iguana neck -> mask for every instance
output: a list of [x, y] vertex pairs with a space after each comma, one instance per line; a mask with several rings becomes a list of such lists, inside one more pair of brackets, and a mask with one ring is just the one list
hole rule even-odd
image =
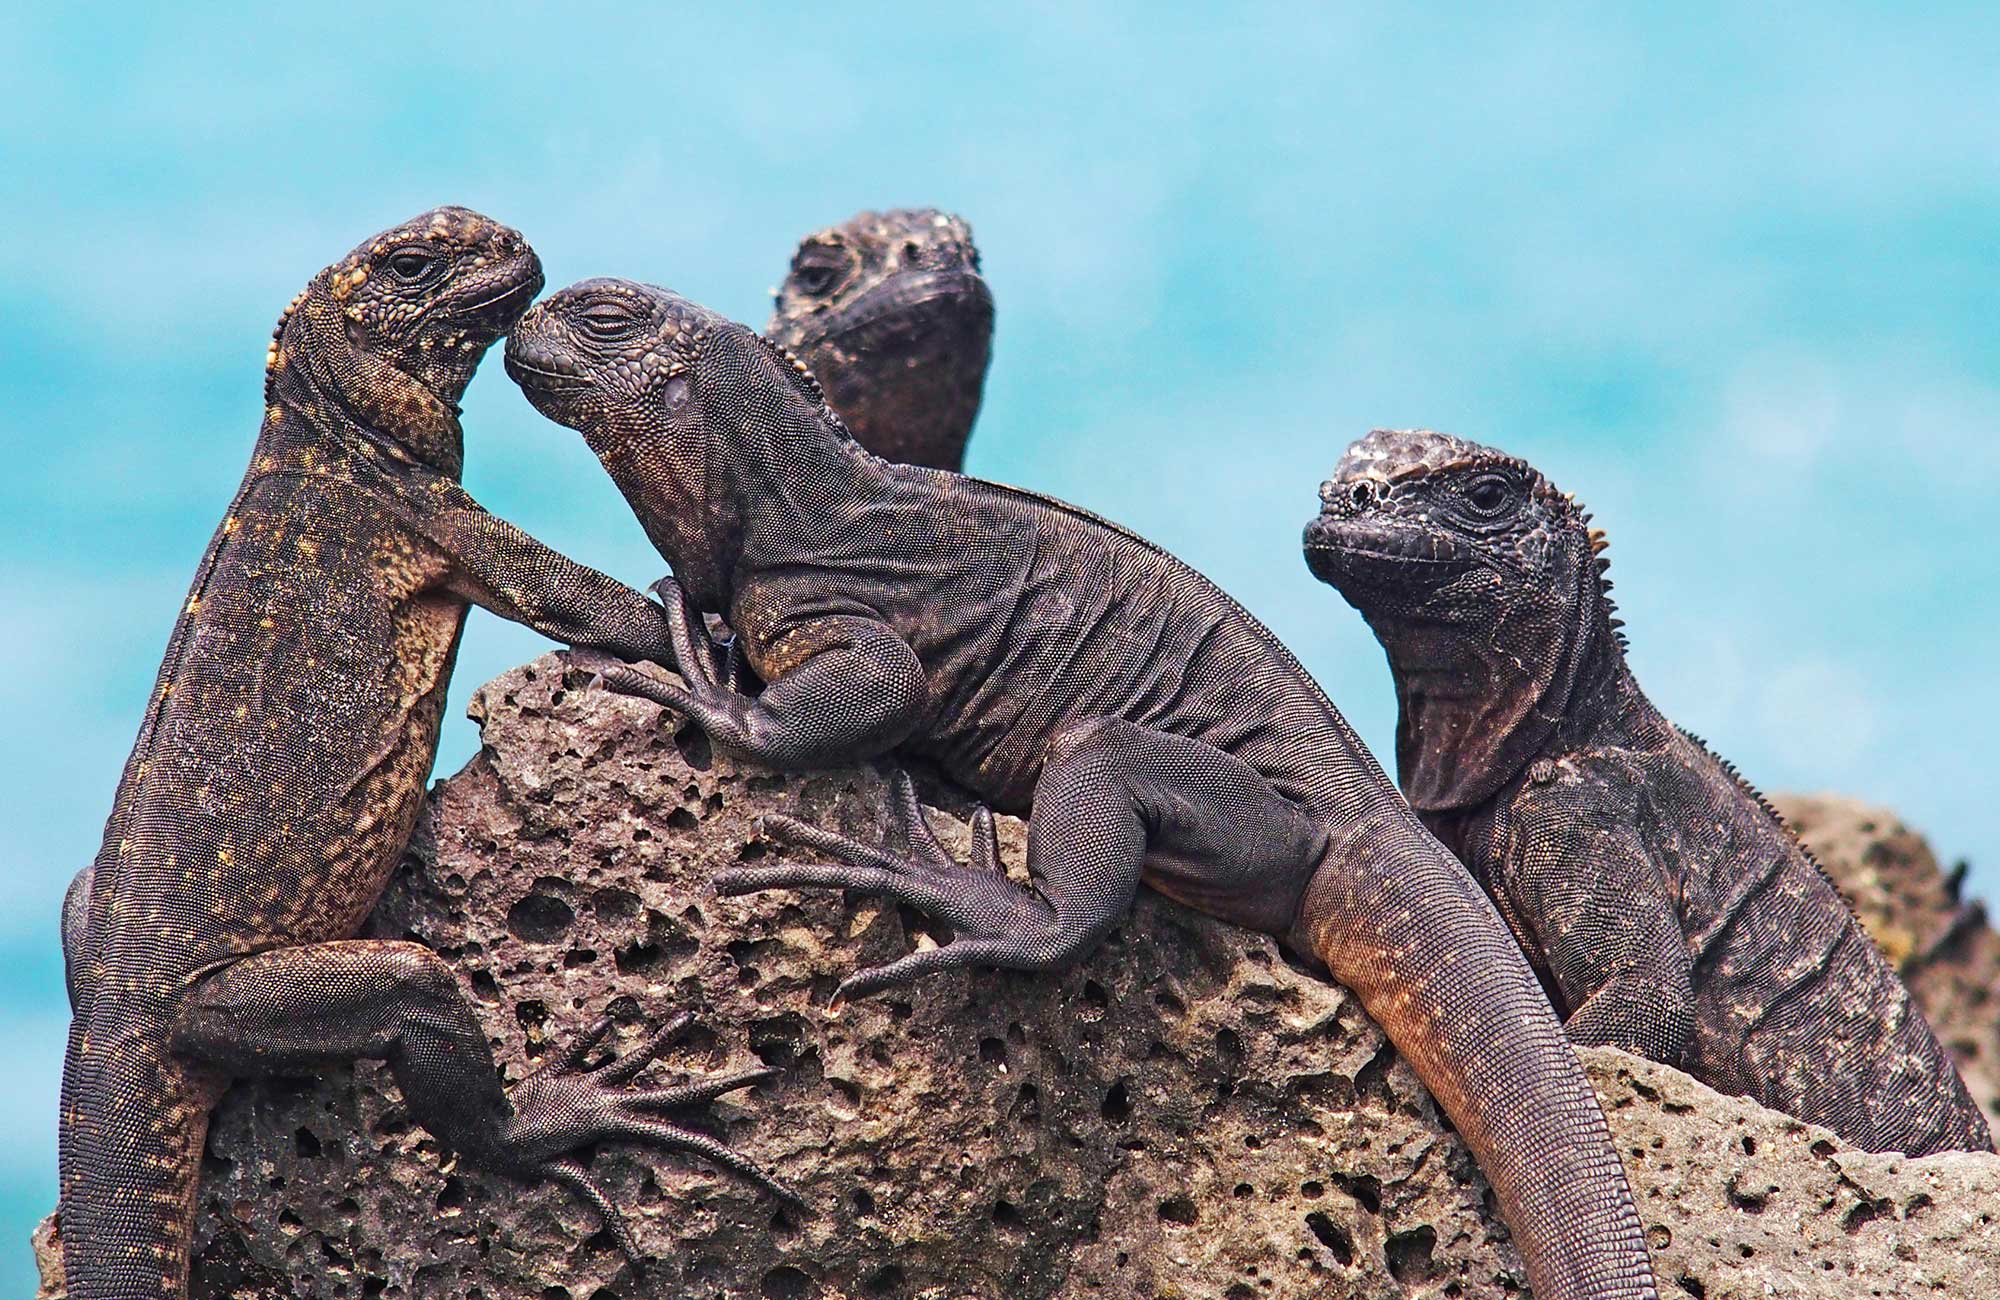
[[1413, 806], [1426, 813], [1446, 813], [1483, 804], [1538, 758], [1645, 703], [1633, 682], [1594, 571], [1578, 575], [1579, 597], [1558, 611], [1525, 611], [1471, 628], [1458, 624], [1370, 619], [1388, 654], [1398, 693], [1397, 757], [1400, 783]]
[[798, 561], [835, 524], [882, 491], [887, 465], [866, 452], [841, 429], [818, 418], [786, 409], [772, 422], [751, 417], [734, 426], [690, 436], [628, 436], [609, 430], [584, 429], [586, 439], [635, 510], [655, 547], [665, 557], [682, 589], [704, 610], [727, 613], [742, 578], [759, 569]]
[[387, 468], [399, 463], [427, 468], [456, 481], [463, 470], [463, 443], [457, 405], [375, 355], [353, 346], [337, 309], [310, 292], [282, 320], [273, 341], [266, 386], [266, 404], [290, 415], [345, 451]]

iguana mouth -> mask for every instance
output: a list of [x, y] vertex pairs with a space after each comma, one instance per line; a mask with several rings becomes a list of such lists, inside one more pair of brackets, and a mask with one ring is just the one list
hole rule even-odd
[[1476, 565], [1478, 559], [1449, 536], [1420, 527], [1377, 518], [1322, 513], [1307, 525], [1302, 543], [1307, 566], [1318, 579], [1347, 593], [1350, 589], [1408, 582], [1417, 574], [1427, 575], [1424, 581], [1444, 581]]
[[[563, 355], [561, 349], [550, 344], [543, 327], [546, 320], [545, 304], [531, 308], [513, 325], [503, 356], [503, 367], [509, 376], [539, 408], [539, 398], [583, 390], [591, 385], [591, 378], [571, 359]], [[545, 410], [553, 418], [560, 418]]]
[[[564, 391], [585, 388], [590, 383], [586, 378], [537, 365], [515, 354], [510, 350], [504, 360], [505, 370], [521, 384], [554, 391]], [[533, 376], [532, 381], [522, 376]]]
[[461, 309], [463, 314], [473, 315], [502, 303], [511, 304], [511, 300], [521, 297], [531, 297], [540, 287], [541, 278], [539, 274], [532, 278], [495, 293]]
[[1474, 558], [1465, 546], [1448, 534], [1431, 528], [1376, 517], [1322, 514], [1306, 526], [1305, 545], [1308, 550], [1361, 555], [1376, 559], [1438, 564], [1470, 564]]

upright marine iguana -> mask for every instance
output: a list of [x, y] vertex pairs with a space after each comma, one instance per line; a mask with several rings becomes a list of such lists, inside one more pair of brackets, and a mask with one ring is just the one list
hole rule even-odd
[[968, 223], [958, 217], [928, 208], [862, 212], [844, 223], [809, 235], [799, 244], [767, 330], [770, 337], [807, 362], [836, 411], [862, 446], [889, 460], [958, 471], [979, 405], [990, 358], [994, 307]]
[[1321, 492], [1323, 510], [1304, 533], [1309, 567], [1363, 613], [1386, 649], [1401, 706], [1396, 745], [1403, 788], [1427, 823], [1481, 879], [1547, 984], [1575, 1042], [1618, 1046], [1682, 1068], [1712, 1086], [1828, 1127], [1868, 1151], [1991, 1150], [1987, 1124], [1909, 994], [1826, 877], [1776, 814], [1731, 767], [1660, 715], [1633, 679], [1609, 596], [1603, 536], [1579, 507], [1524, 462], [1495, 450], [1432, 431], [1378, 431], [1352, 445]]
[[[931, 972], [977, 964], [1046, 971], [1074, 961], [1123, 916], [1142, 876], [1162, 892], [1233, 922], [1279, 935], [1353, 989], [1433, 1092], [1487, 1172], [1541, 1297], [1654, 1295], [1645, 1240], [1600, 1110], [1534, 976], [1480, 888], [1425, 830], [1324, 694], [1278, 641], [1218, 588], [1145, 541], [1061, 502], [946, 472], [889, 463], [852, 440], [803, 366], [763, 337], [666, 291], [615, 279], [571, 286], [526, 314], [509, 342], [506, 367], [541, 412], [584, 433], [674, 571], [663, 587], [685, 685], [661, 683], [598, 656], [608, 682], [684, 712], [722, 746], [783, 768], [845, 763], [900, 749], [930, 757], [952, 778], [1005, 811], [1029, 811], [1029, 891], [997, 872], [990, 816], [975, 819], [974, 866], [957, 866], [929, 834], [904, 777], [892, 813], [912, 851], [905, 858], [791, 822], [771, 832], [844, 861], [719, 872], [719, 891], [846, 887], [886, 894], [950, 924], [955, 939], [845, 980], [841, 993], [859, 995]], [[754, 700], [716, 684], [696, 608], [725, 611], [767, 688]]]
[[691, 1151], [757, 1178], [744, 1160], [709, 1138], [660, 1123], [657, 1110], [704, 1101], [764, 1077], [755, 1071], [668, 1088], [623, 1088], [666, 1044], [673, 1020], [616, 1062], [589, 1059], [611, 1028], [600, 1021], [535, 1074], [503, 1090], [485, 1037], [448, 964], [417, 943], [353, 939], [407, 843], [435, 753], [446, 685], [469, 601], [563, 641], [672, 662], [660, 607], [604, 575], [573, 563], [484, 511], [457, 485], [462, 461], [457, 401], [485, 350], [511, 326], [543, 283], [539, 261], [517, 232], [463, 208], [441, 208], [376, 236], [318, 275], [282, 317], [268, 355], [265, 415], [247, 474], [207, 550], [178, 620], [94, 863], [72, 884], [63, 913], [64, 950], [74, 1015], [62, 1082], [60, 1218], [69, 1294], [77, 1300], [184, 1296], [195, 1190], [209, 1111], [231, 1076], [302, 1071], [345, 1057], [386, 1058], [418, 1122], [472, 1162], [523, 1177], [552, 1177], [579, 1191], [631, 1251], [617, 1213], [571, 1151], [598, 1141], [632, 1141]]

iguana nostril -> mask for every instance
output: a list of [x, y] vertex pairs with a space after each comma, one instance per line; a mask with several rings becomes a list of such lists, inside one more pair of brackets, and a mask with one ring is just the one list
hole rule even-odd
[[1375, 494], [1373, 484], [1367, 480], [1362, 480], [1354, 484], [1350, 490], [1349, 497], [1352, 505], [1357, 509], [1367, 509], [1373, 501]]

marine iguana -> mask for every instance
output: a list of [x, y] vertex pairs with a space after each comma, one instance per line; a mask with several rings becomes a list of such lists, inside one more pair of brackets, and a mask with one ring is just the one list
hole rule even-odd
[[693, 1152], [762, 1180], [746, 1162], [710, 1138], [661, 1123], [657, 1111], [704, 1101], [764, 1078], [762, 1071], [705, 1079], [677, 1088], [624, 1088], [667, 1044], [673, 1019], [614, 1062], [591, 1059], [612, 1026], [600, 1020], [537, 1072], [503, 1090], [487, 1040], [447, 963], [417, 943], [354, 939], [409, 838], [437, 745], [447, 682], [469, 601], [563, 641], [672, 662], [660, 607], [602, 574], [576, 565], [481, 509], [457, 484], [462, 461], [457, 401], [485, 350], [511, 326], [543, 283], [538, 259], [516, 231], [465, 209], [444, 207], [383, 232], [319, 274], [284, 313], [267, 356], [265, 414], [248, 471], [203, 559], [174, 629], [96, 859], [69, 889], [62, 930], [74, 1013], [62, 1083], [60, 1218], [70, 1296], [83, 1300], [184, 1296], [195, 1191], [209, 1111], [232, 1076], [302, 1071], [353, 1056], [387, 1059], [417, 1121], [472, 1162], [515, 1175], [558, 1179], [595, 1206], [630, 1254], [631, 1238], [574, 1150], [599, 1141], [631, 1141]]
[[[674, 570], [662, 589], [686, 683], [663, 683], [602, 656], [582, 657], [617, 689], [651, 697], [697, 722], [718, 745], [783, 768], [847, 763], [897, 750], [921, 755], [996, 808], [1029, 813], [1029, 890], [998, 873], [990, 816], [975, 817], [973, 866], [959, 866], [934, 841], [904, 776], [890, 812], [907, 857], [784, 820], [768, 830], [839, 861], [719, 871], [724, 895], [774, 888], [850, 888], [888, 895], [950, 925], [952, 941], [845, 979], [839, 992], [853, 997], [955, 966], [1056, 970], [1091, 948], [1126, 912], [1140, 881], [1224, 919], [1279, 935], [1353, 989], [1433, 1092], [1485, 1169], [1541, 1297], [1653, 1296], [1647, 1246], [1602, 1115], [1535, 977], [1480, 888], [1424, 829], [1334, 707], [1284, 647], [1220, 589], [1139, 537], [1050, 498], [873, 456], [851, 438], [804, 367], [775, 344], [667, 291], [622, 280], [588, 280], [531, 309], [509, 339], [507, 369], [542, 413], [583, 433]], [[753, 699], [716, 683], [697, 610], [725, 612], [767, 688]]]
[[927, 208], [861, 212], [844, 223], [809, 235], [798, 245], [787, 277], [778, 292], [768, 335], [807, 363], [855, 439], [888, 460], [958, 471], [979, 405], [990, 358], [994, 307], [968, 223], [958, 217]]
[[1835, 889], [1772, 808], [1727, 764], [1660, 714], [1634, 680], [1609, 594], [1603, 536], [1582, 509], [1523, 461], [1487, 447], [1430, 431], [1377, 431], [1352, 445], [1320, 493], [1324, 508], [1304, 533], [1309, 567], [1363, 613], [1386, 649], [1401, 706], [1396, 745], [1402, 787], [1426, 822], [1481, 879], [1544, 980], [1574, 1042], [1618, 1046], [1684, 1069], [1707, 1084], [1828, 1127], [1864, 1149], [1920, 1154], [1949, 1149], [1991, 1150], [1988, 1126], [1910, 995]]

